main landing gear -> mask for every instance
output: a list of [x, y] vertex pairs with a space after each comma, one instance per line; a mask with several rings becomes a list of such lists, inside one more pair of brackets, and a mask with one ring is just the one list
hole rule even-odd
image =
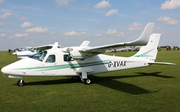
[[92, 80], [91, 79], [87, 77], [87, 72], [86, 72], [79, 73], [79, 76], [72, 76], [71, 79], [74, 80], [79, 80], [79, 77], [83, 83], [87, 85], [92, 84]]
[[87, 78], [88, 79], [83, 79], [84, 84], [87, 84], [88, 85], [92, 83], [91, 79]]
[[91, 79], [87, 77], [87, 72], [83, 72], [79, 74], [80, 77], [82, 82], [87, 85], [92, 84], [92, 80]]
[[84, 79], [80, 76], [81, 77], [78, 76], [72, 76], [71, 79], [74, 80], [79, 80], [81, 78], [81, 81], [85, 84], [87, 85], [92, 84], [92, 80], [89, 78], [84, 78]]
[[21, 79], [17, 81], [17, 85], [20, 86], [24, 86], [25, 83], [24, 80]]

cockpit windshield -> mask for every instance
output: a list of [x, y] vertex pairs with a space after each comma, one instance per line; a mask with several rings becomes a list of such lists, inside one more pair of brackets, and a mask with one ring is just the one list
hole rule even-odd
[[30, 51], [34, 48], [30, 48], [28, 49], [26, 50], [29, 51]]
[[44, 51], [40, 52], [34, 55], [33, 55], [29, 57], [37, 60], [42, 61], [43, 61], [47, 53], [47, 51]]

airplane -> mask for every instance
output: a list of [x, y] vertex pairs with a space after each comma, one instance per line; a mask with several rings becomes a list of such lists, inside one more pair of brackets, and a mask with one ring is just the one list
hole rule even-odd
[[[88, 46], [90, 42], [85, 40], [80, 46], [76, 46], [61, 48], [55, 48], [40, 52], [28, 58], [23, 59], [15, 62], [2, 68], [1, 70], [3, 74], [8, 74], [10, 78], [16, 78], [20, 79], [17, 83], [18, 86], [22, 86], [26, 84], [22, 78], [22, 77], [27, 76], [71, 76], [73, 80], [80, 78], [83, 83], [88, 85], [92, 83], [92, 80], [87, 76], [90, 75], [114, 71], [141, 67], [145, 67], [149, 66], [153, 64], [159, 64], [176, 65], [172, 63], [162, 62], [155, 62], [157, 54], [157, 48], [161, 34], [151, 34], [153, 29], [154, 23], [148, 23], [145, 28], [141, 35], [137, 40], [133, 41], [113, 44], [101, 46], [93, 47]], [[134, 55], [130, 57], [124, 57], [106, 55], [102, 53], [109, 52], [113, 52], [115, 53], [127, 47], [131, 47], [134, 46], [142, 46], [140, 50]]]
[[31, 47], [27, 47], [23, 48], [19, 48], [21, 49], [17, 48], [13, 51], [15, 52], [11, 54], [16, 55], [17, 55], [17, 52], [27, 51], [31, 51], [29, 50], [33, 48]]
[[11, 54], [18, 56], [16, 57], [20, 59], [21, 59], [29, 57], [40, 52], [44, 50], [50, 49], [54, 46], [55, 47], [61, 48], [60, 47], [56, 41], [54, 44], [55, 45], [49, 44], [50, 45], [45, 45], [34, 47], [28, 47], [26, 50], [22, 51], [17, 51]]

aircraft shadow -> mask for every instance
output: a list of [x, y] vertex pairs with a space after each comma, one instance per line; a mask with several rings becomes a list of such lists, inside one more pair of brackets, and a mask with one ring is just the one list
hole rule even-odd
[[[114, 80], [116, 79], [129, 78], [137, 77], [152, 76], [164, 78], [176, 78], [171, 76], [166, 76], [160, 75], [158, 74], [162, 72], [158, 72], [148, 73], [139, 72], [137, 73], [141, 75], [135, 75], [119, 76], [115, 76], [103, 77], [93, 76], [89, 76], [95, 84], [98, 84], [112, 89], [123, 92], [136, 95], [143, 94], [154, 93], [159, 91], [149, 91], [140, 87], [137, 86], [133, 84], [123, 82]], [[60, 84], [77, 83], [83, 83], [79, 80], [71, 80], [70, 78], [68, 79], [59, 79], [55, 80], [41, 81], [29, 82], [24, 85], [45, 85]]]
[[42, 81], [28, 82], [26, 83], [25, 81], [25, 85], [49, 85], [62, 84], [74, 83], [78, 83], [81, 81], [76, 81], [72, 80], [69, 78], [67, 79], [62, 79], [50, 80]]
[[139, 77], [152, 76], [164, 78], [174, 78], [176, 77], [168, 76], [158, 75], [162, 72], [157, 72], [147, 73], [139, 72], [137, 73], [141, 75], [133, 75], [119, 76], [115, 76], [103, 77], [91, 76], [93, 80], [94, 82], [95, 80], [95, 83], [103, 86], [108, 87], [115, 90], [121, 91], [126, 93], [138, 95], [139, 94], [141, 94], [154, 93], [159, 91], [149, 91], [147, 90], [132, 84], [119, 81], [114, 80], [117, 79], [128, 78]]
[[[145, 94], [152, 93], [152, 92], [137, 86], [133, 84], [128, 83], [114, 80], [116, 79], [120, 79], [122, 77], [111, 77], [113, 78], [107, 77], [102, 78], [104, 77], [96, 77], [96, 78], [93, 76], [96, 80], [96, 84], [98, 84], [102, 86], [103, 86], [119, 91], [131, 94], [135, 94], [136, 95], [141, 94]], [[97, 80], [102, 80], [100, 81]]]
[[[122, 78], [120, 77], [116, 77], [112, 78], [108, 77], [103, 77], [91, 76], [90, 78], [93, 80], [95, 84], [99, 84], [99, 85], [103, 86], [116, 90], [127, 93], [132, 94], [136, 94], [136, 95], [141, 94], [154, 93], [152, 92], [151, 92], [135, 85], [127, 83], [114, 80], [112, 79], [118, 78]], [[71, 80], [70, 78], [68, 79], [62, 79], [54, 80], [42, 81], [30, 82], [24, 84], [26, 85], [45, 85], [60, 84], [80, 83], [84, 84], [79, 80]]]

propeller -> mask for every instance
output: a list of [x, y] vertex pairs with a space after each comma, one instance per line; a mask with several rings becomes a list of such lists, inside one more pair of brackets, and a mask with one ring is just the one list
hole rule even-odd
[[66, 50], [70, 58], [73, 59], [71, 53], [69, 52], [73, 51], [73, 48], [67, 48]]

